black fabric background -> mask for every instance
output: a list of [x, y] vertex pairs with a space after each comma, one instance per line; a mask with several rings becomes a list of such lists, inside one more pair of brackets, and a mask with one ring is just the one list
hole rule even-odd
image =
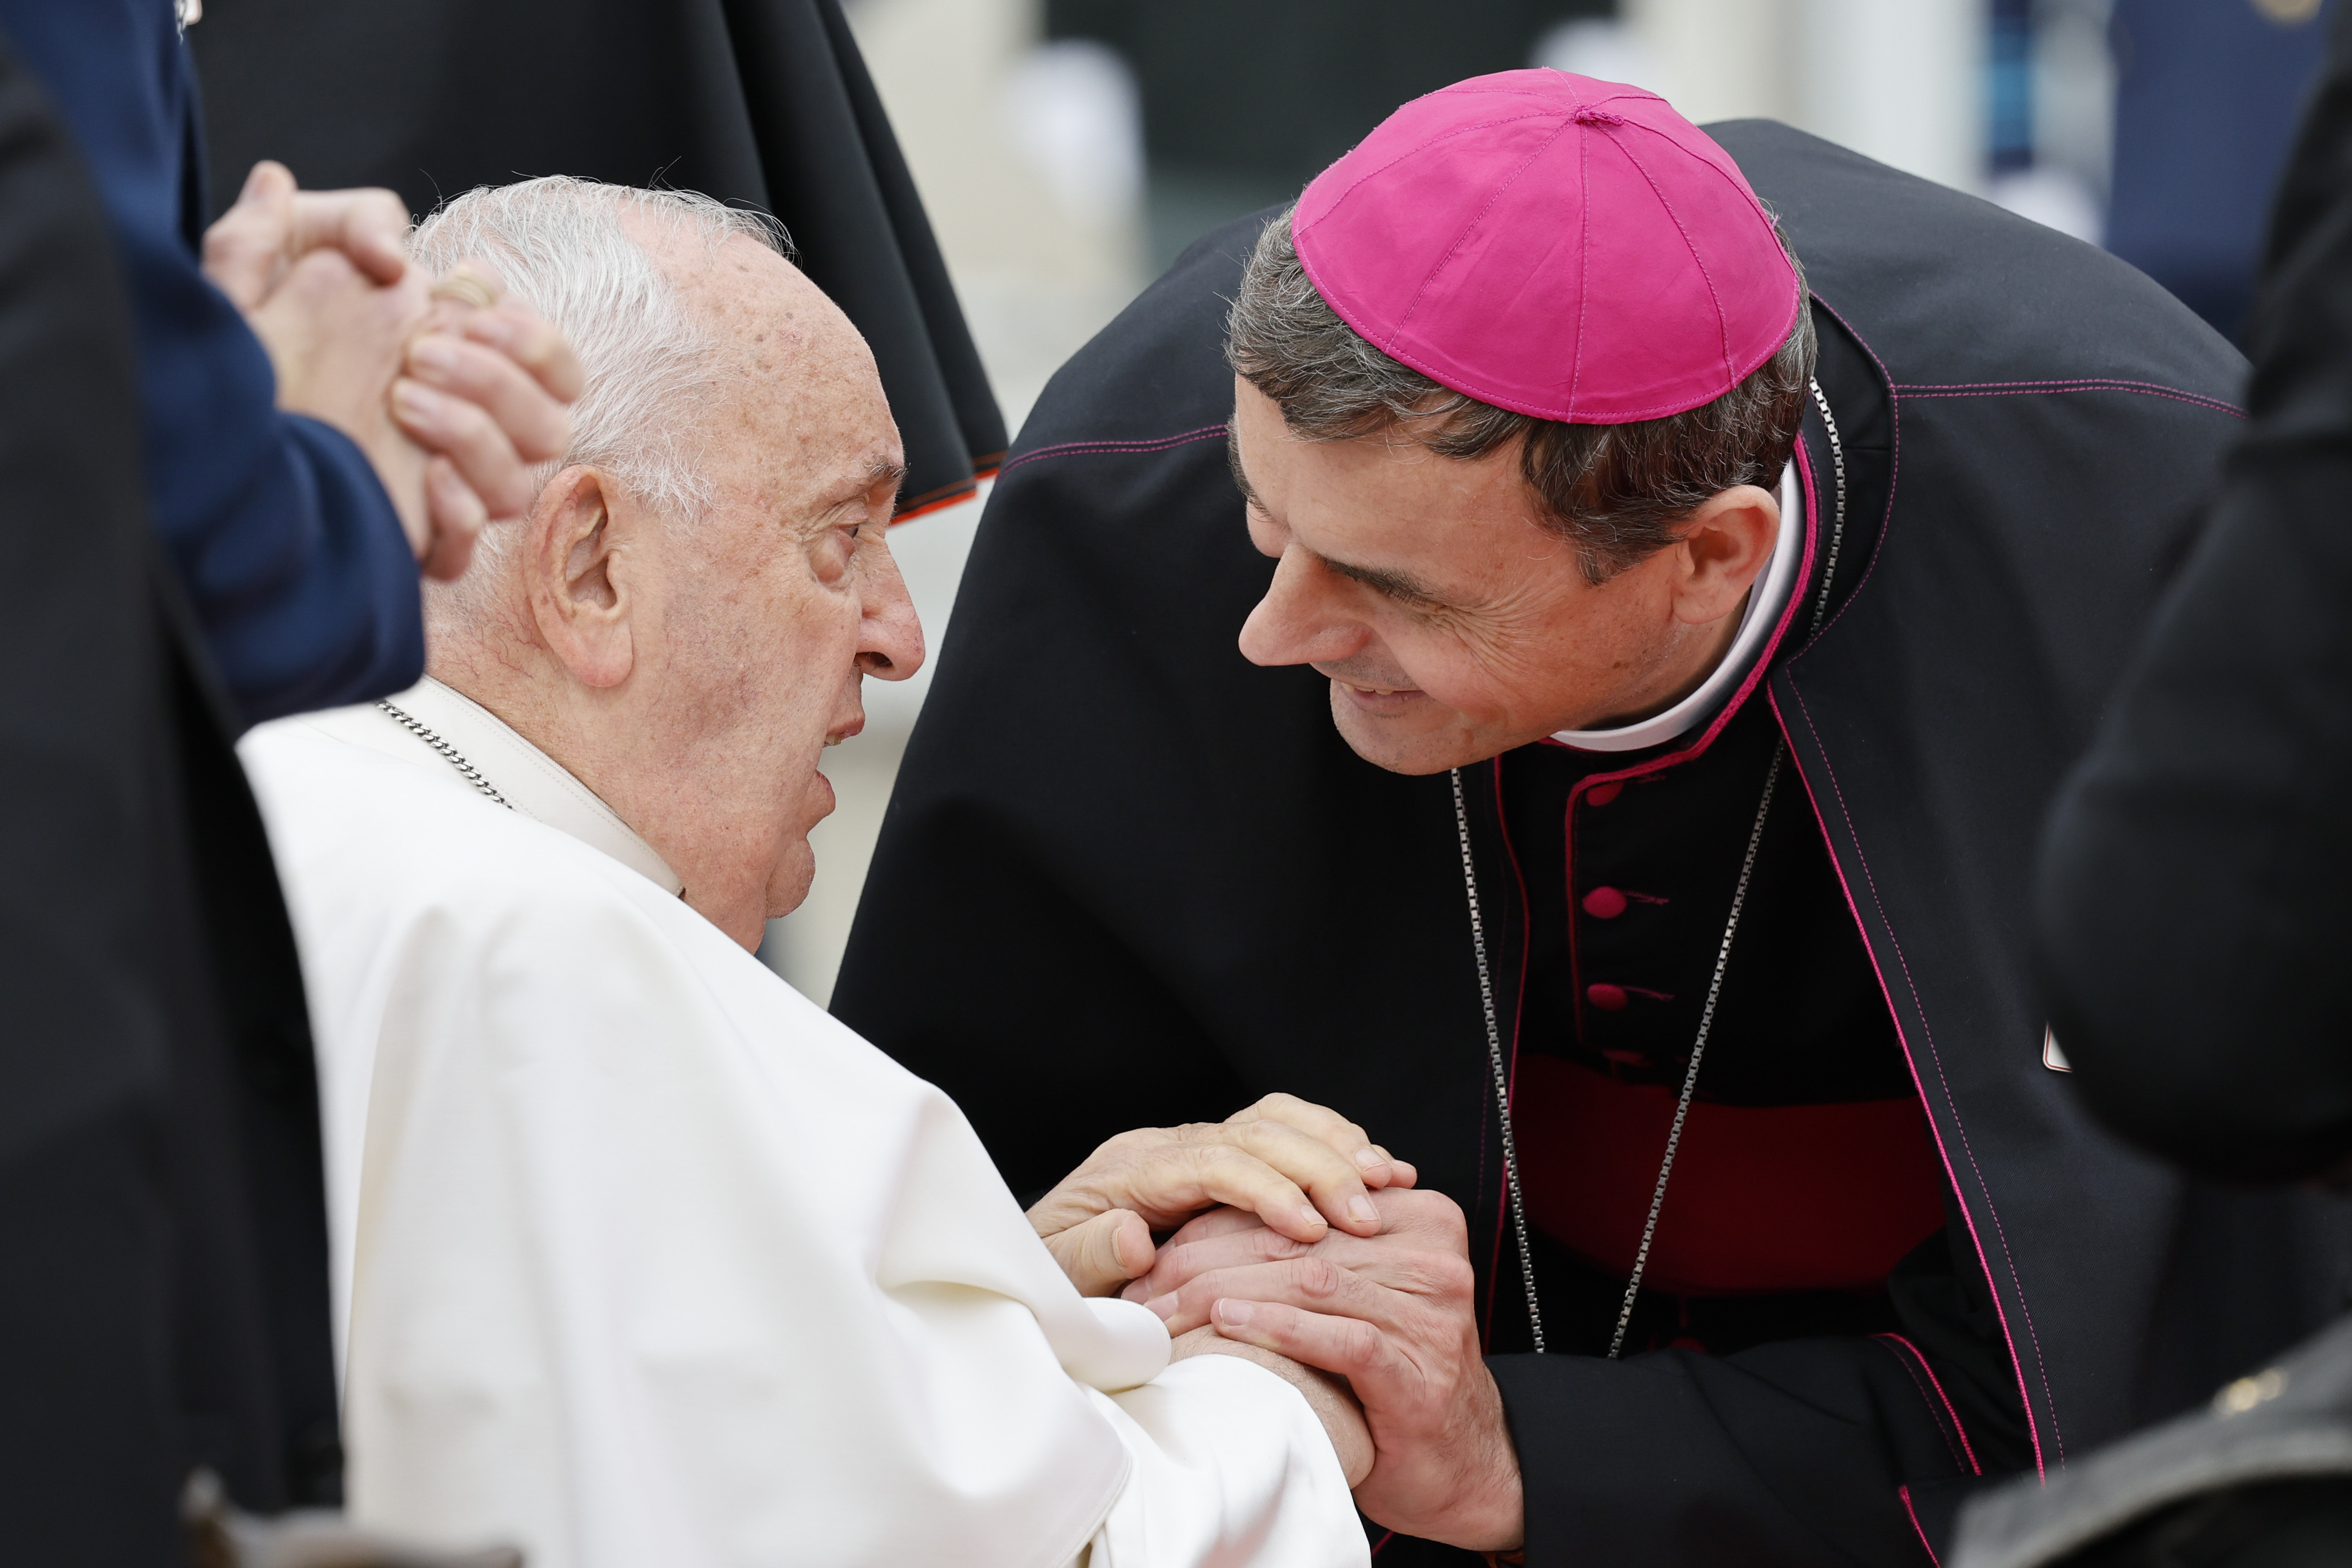
[[902, 511], [965, 495], [1004, 452], [1006, 434], [919, 196], [836, 0], [213, 0], [188, 36], [205, 87], [214, 209], [231, 204], [255, 161], [284, 161], [306, 187], [390, 186], [419, 215], [466, 189], [558, 173], [634, 185], [661, 184], [770, 211], [788, 225], [810, 278], [843, 308], [871, 345], [908, 455]]
[[192, 1462], [213, 1465], [246, 1507], [267, 1510], [341, 1495], [316, 1088], [296, 956], [259, 821], [229, 742], [226, 711], [145, 518], [133, 355], [123, 287], [97, 198], [31, 75], [0, 48], [0, 536], [10, 568], [10, 608], [0, 627], [0, 990], [10, 1013], [0, 1040], [0, 1555], [42, 1565], [162, 1563], [184, 1554], [175, 1524], [178, 1481]]

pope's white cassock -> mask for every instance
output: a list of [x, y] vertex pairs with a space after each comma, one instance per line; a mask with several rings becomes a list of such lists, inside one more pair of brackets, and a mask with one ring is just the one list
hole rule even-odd
[[683, 901], [671, 869], [592, 793], [494, 715], [431, 680], [393, 700], [454, 757], [373, 707], [264, 725], [243, 743], [295, 915], [320, 1048], [352, 1510], [359, 1521], [452, 1542], [504, 1540], [525, 1547], [533, 1568], [689, 1568], [787, 1564], [1169, 1568], [1181, 1564], [1365, 1564], [1368, 1552], [1337, 1458], [1301, 1394], [1263, 1367], [1218, 1354], [1168, 1364], [1168, 1336], [1142, 1307], [1079, 1297], [1034, 1234], [957, 1107], [797, 994]]

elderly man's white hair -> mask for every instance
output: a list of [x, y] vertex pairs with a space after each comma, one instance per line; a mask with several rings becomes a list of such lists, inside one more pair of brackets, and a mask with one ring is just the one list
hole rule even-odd
[[[711, 488], [697, 468], [691, 432], [706, 394], [719, 374], [720, 342], [683, 304], [669, 276], [631, 233], [682, 233], [703, 239], [713, 253], [731, 237], [745, 237], [792, 258], [783, 226], [768, 215], [734, 208], [698, 193], [625, 187], [567, 176], [547, 176], [504, 186], [478, 188], [450, 200], [417, 226], [411, 242], [414, 258], [430, 272], [444, 272], [472, 257], [494, 266], [510, 291], [530, 304], [564, 333], [585, 373], [585, 391], [572, 409], [572, 447], [539, 475], [542, 484], [563, 467], [592, 464], [614, 475], [642, 501], [668, 515], [694, 518], [709, 503]], [[473, 571], [443, 593], [461, 609], [498, 575], [510, 528], [486, 530]]]

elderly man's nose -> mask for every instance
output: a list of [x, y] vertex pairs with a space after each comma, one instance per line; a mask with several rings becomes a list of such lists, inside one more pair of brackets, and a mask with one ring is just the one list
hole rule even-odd
[[856, 660], [862, 673], [886, 679], [905, 679], [920, 668], [926, 656], [925, 638], [918, 616], [902, 581], [894, 571], [869, 600], [861, 628], [863, 639]]

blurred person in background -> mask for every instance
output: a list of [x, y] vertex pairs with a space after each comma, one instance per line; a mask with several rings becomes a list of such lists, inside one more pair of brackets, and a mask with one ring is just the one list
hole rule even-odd
[[923, 207], [837, 0], [212, 0], [190, 39], [205, 90], [214, 184], [223, 198], [257, 159], [284, 160], [310, 184], [390, 187], [418, 213], [472, 187], [549, 174], [697, 190], [781, 219], [809, 277], [842, 307], [871, 347], [908, 450], [908, 478], [897, 503], [901, 518], [967, 498], [1003, 456], [1005, 431]]
[[2352, 910], [2335, 895], [2352, 857], [2352, 538], [2340, 521], [2352, 494], [2352, 28], [2338, 23], [2323, 90], [2305, 123], [2274, 207], [2259, 310], [2252, 321], [2249, 422], [2230, 453], [2204, 533], [2164, 604], [2091, 752], [2071, 774], [2051, 816], [2033, 906], [2053, 1026], [2076, 1070], [2074, 1085], [2103, 1121], [2140, 1146], [2203, 1175], [2244, 1184], [2333, 1177], [2352, 1168], [2352, 1025], [2340, 956], [2352, 949]]
[[2104, 239], [2106, 247], [2155, 278], [2221, 331], [2240, 342], [2262, 261], [2267, 203], [2286, 161], [2324, 55], [2328, 5], [2315, 0], [2115, 0], [2107, 28], [2116, 70], [2111, 185]]
[[528, 315], [433, 300], [399, 249], [405, 216], [382, 193], [299, 196], [279, 170], [258, 173], [244, 209], [204, 243], [194, 100], [172, 8], [161, 0], [4, 6], [14, 184], [8, 439], [22, 676], [6, 719], [10, 879], [6, 1124], [0, 1143], [9, 1265], [5, 1494], [12, 1551], [44, 1563], [159, 1563], [182, 1558], [173, 1519], [184, 1481], [201, 1471], [216, 1500], [260, 1512], [334, 1502], [341, 1484], [313, 1071], [301, 982], [265, 840], [229, 741], [256, 717], [397, 688], [422, 660], [418, 557], [446, 573], [461, 567], [471, 533], [562, 433], [570, 361], [559, 340]]
[[140, 334], [144, 465], [152, 518], [243, 722], [401, 689], [423, 666], [416, 562], [452, 573], [486, 515], [510, 515], [527, 496], [526, 468], [559, 445], [570, 371], [559, 343], [524, 320], [474, 312], [425, 334], [427, 279], [409, 276], [398, 245], [407, 215], [390, 198], [357, 192], [301, 200], [279, 170], [258, 170], [242, 194], [259, 209], [236, 214], [214, 278], [201, 266], [204, 177], [194, 83], [171, 0], [109, 0], [68, 6], [6, 0], [0, 22], [65, 116], [107, 206]]
[[[2352, 869], [2352, 25], [2337, 17], [2326, 73], [2278, 196], [2248, 339], [2253, 358], [2248, 426], [2229, 458], [2209, 527], [2165, 602], [2090, 755], [2070, 775], [2052, 814], [2033, 893], [2036, 939], [2053, 1019], [2085, 1102], [2132, 1143], [2200, 1176], [2247, 1186], [2315, 1182], [2340, 1187], [2352, 1165], [2352, 987], [2346, 984], [2352, 921], [2341, 891]], [[2042, 1494], [2001, 1494], [1970, 1514], [1963, 1561], [1969, 1568], [2022, 1568], [2062, 1562], [2084, 1568], [2263, 1568], [2352, 1562], [2352, 1324], [2340, 1323], [2298, 1352], [2221, 1389], [2210, 1410], [2079, 1462]]]
[[1159, 272], [1198, 236], [1292, 195], [1399, 103], [1468, 77], [1531, 61], [1565, 20], [1614, 17], [1615, 0], [1469, 0], [1437, 12], [1415, 0], [1042, 0], [1044, 32], [1049, 40], [1087, 40], [1113, 50], [1132, 72], [1149, 164], [1144, 216], [1150, 272]]
[[2243, 362], [2145, 276], [2055, 232], [1768, 121], [1694, 129], [1649, 94], [1546, 71], [1486, 77], [1401, 109], [1299, 202], [1206, 237], [1047, 388], [982, 523], [938, 681], [913, 737], [834, 1000], [837, 1014], [962, 1104], [1016, 1191], [1036, 1190], [1116, 1126], [1195, 1119], [1276, 1087], [1313, 1094], [1414, 1152], [1420, 1187], [1373, 1194], [1389, 1228], [1308, 1247], [1221, 1215], [1178, 1235], [1139, 1286], [1181, 1331], [1201, 1321], [1349, 1378], [1378, 1455], [1358, 1498], [1390, 1563], [1443, 1560], [1437, 1542], [1579, 1565], [1918, 1561], [1947, 1549], [1958, 1504], [1991, 1478], [2053, 1472], [2086, 1446], [2194, 1401], [2336, 1310], [2347, 1256], [2340, 1214], [2299, 1196], [2213, 1193], [2110, 1142], [2074, 1103], [2036, 1002], [2022, 921], [2036, 831], [2063, 768], [2081, 749], [2231, 437]]
[[95, 1568], [152, 1568], [185, 1560], [175, 1505], [192, 1466], [213, 1466], [252, 1509], [332, 1500], [340, 1481], [311, 1063], [293, 951], [254, 809], [228, 741], [235, 721], [152, 532], [141, 471], [138, 348], [105, 210], [46, 93], [12, 48], [0, 47], [0, 504], [14, 600], [0, 636], [14, 679], [0, 703], [0, 988], [10, 1012], [0, 1043], [0, 1495], [12, 1560]]

